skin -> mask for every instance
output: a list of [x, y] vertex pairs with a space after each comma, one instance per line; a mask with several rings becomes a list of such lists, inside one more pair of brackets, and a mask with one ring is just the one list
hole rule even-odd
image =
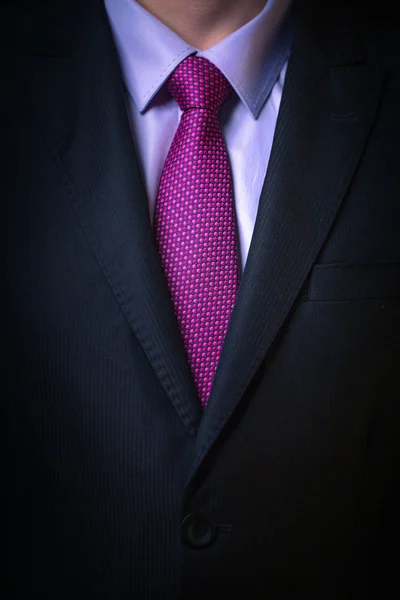
[[220, 41], [256, 17], [265, 7], [267, 0], [137, 0], [141, 5], [190, 45], [199, 50], [206, 50]]

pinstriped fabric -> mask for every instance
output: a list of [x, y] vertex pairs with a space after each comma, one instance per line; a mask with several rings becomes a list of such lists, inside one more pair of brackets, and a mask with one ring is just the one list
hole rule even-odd
[[168, 82], [168, 90], [184, 112], [166, 159], [160, 182], [155, 211], [154, 228], [156, 242], [167, 281], [179, 328], [202, 406], [207, 402], [236, 296], [239, 281], [236, 224], [229, 159], [218, 119], [219, 110], [232, 91], [230, 84], [219, 70], [205, 58], [190, 56], [179, 65]]

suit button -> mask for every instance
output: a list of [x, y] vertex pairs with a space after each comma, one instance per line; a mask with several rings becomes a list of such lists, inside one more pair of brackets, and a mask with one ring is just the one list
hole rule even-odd
[[192, 513], [185, 517], [182, 523], [182, 539], [183, 543], [193, 548], [200, 549], [204, 548], [210, 545], [214, 540], [216, 532], [215, 524], [209, 519], [206, 516]]

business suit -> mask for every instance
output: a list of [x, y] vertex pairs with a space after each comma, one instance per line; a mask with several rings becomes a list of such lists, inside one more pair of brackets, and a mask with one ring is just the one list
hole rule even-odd
[[3, 97], [7, 259], [6, 302], [7, 375], [10, 391], [5, 403], [11, 473], [6, 489], [9, 502], [11, 597], [183, 599], [228, 598], [238, 591], [250, 598], [294, 598], [304, 593], [313, 598], [377, 598], [394, 578], [395, 554], [389, 546], [399, 528], [395, 520], [399, 475], [399, 382], [397, 364], [400, 352], [400, 262], [398, 189], [399, 81], [394, 32], [384, 22], [369, 26], [340, 5], [330, 19], [322, 18], [313, 2], [297, 2], [293, 45], [270, 162], [261, 197], [251, 248], [208, 405], [202, 414], [182, 348], [152, 232], [147, 203], [129, 127], [116, 53], [101, 1], [51, 3], [44, 10], [27, 6], [25, 23], [9, 34], [10, 53], [5, 68], [8, 93]]

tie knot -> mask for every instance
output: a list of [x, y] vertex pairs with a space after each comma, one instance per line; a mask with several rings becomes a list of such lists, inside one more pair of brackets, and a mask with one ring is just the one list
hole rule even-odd
[[219, 69], [208, 60], [202, 57], [193, 56], [189, 56], [179, 64], [168, 81], [168, 90], [183, 111], [193, 108], [203, 108], [218, 113], [222, 105], [231, 93], [232, 89], [230, 84]]

